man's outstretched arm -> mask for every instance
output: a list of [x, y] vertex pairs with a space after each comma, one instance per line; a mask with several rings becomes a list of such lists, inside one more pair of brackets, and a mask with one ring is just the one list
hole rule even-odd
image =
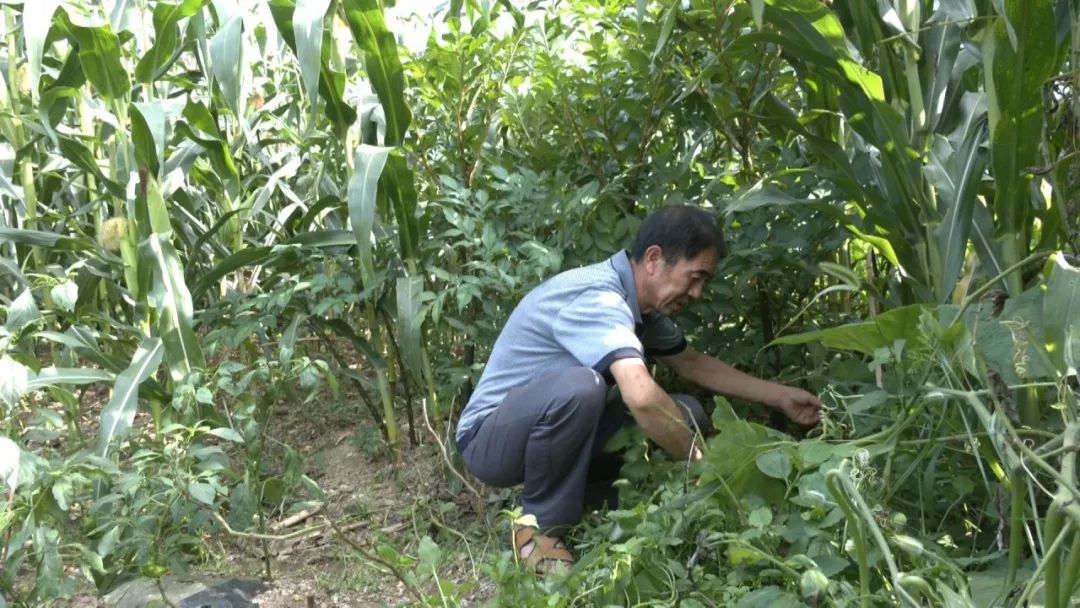
[[654, 441], [675, 458], [683, 459], [689, 457], [696, 460], [702, 456], [699, 449], [693, 448], [694, 453], [690, 454], [692, 446], [692, 434], [679, 407], [669, 395], [655, 382], [642, 360], [636, 357], [616, 360], [609, 368], [620, 390], [621, 397], [638, 424], [648, 437]]
[[710, 356], [688, 347], [681, 353], [660, 359], [672, 367], [678, 375], [707, 389], [732, 397], [761, 403], [781, 411], [792, 420], [803, 425], [813, 425], [819, 421], [821, 402], [817, 397], [805, 390], [761, 379], [742, 372]]

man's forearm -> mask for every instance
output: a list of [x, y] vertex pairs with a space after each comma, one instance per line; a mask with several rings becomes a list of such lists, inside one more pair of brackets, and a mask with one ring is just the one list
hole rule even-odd
[[681, 409], [667, 393], [656, 384], [641, 359], [620, 359], [613, 363], [610, 369], [620, 389], [623, 399], [632, 415], [647, 436], [676, 458], [686, 458], [691, 450], [691, 433]]
[[680, 370], [680, 375], [700, 386], [730, 397], [762, 403], [769, 406], [775, 406], [775, 396], [783, 386], [773, 382], [754, 377], [720, 361], [702, 354], [697, 354], [698, 359], [684, 370]]
[[692, 434], [679, 407], [671, 397], [659, 389], [653, 396], [650, 403], [629, 407], [631, 413], [645, 434], [675, 458], [683, 459], [687, 457], [692, 447]]

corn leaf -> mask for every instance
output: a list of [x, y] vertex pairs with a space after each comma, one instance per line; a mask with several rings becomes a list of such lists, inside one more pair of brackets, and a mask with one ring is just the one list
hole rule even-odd
[[[326, 112], [339, 136], [344, 135], [356, 119], [356, 111], [344, 101], [345, 74], [332, 70], [329, 62], [330, 52], [330, 45], [324, 42], [321, 46], [322, 50], [319, 71], [320, 76], [318, 90], [326, 104]], [[293, 19], [296, 8], [294, 0], [271, 0], [269, 6], [274, 21], [282, 37], [295, 53], [298, 49]]]
[[43, 0], [35, 3], [32, 9], [24, 5], [23, 18], [23, 37], [26, 49], [27, 67], [29, 74], [29, 85], [32, 95], [37, 96], [41, 74], [42, 59], [49, 31], [51, 27], [54, 15], [60, 4], [60, 0]]
[[948, 141], [939, 136], [930, 154], [930, 160], [925, 170], [928, 179], [937, 189], [939, 206], [944, 212], [944, 219], [935, 231], [937, 247], [942, 269], [939, 275], [938, 293], [941, 303], [946, 302], [962, 270], [972, 225], [977, 192], [986, 163], [986, 156], [982, 144], [986, 138], [986, 123], [984, 119], [973, 124], [964, 137], [960, 147], [954, 151]]
[[924, 305], [910, 305], [890, 310], [877, 316], [873, 320], [776, 338], [767, 346], [818, 343], [830, 348], [860, 352], [872, 356], [875, 350], [884, 347], [890, 347], [898, 340], [905, 340], [910, 345], [919, 343], [923, 340], [918, 324], [920, 315], [929, 308]]
[[238, 14], [231, 17], [210, 39], [209, 48], [212, 71], [227, 104], [237, 117], [243, 117], [245, 100], [242, 95], [243, 80], [246, 67], [245, 45], [243, 38], [243, 16]]
[[343, 337], [350, 341], [357, 352], [363, 355], [373, 367], [379, 370], [386, 370], [387, 366], [385, 359], [375, 351], [366, 339], [362, 337], [347, 323], [340, 319], [324, 319], [317, 317], [310, 317], [307, 321], [321, 328], [328, 330], [337, 336]]
[[85, 76], [102, 97], [111, 101], [123, 98], [128, 92], [131, 86], [127, 71], [121, 61], [122, 55], [118, 37], [107, 24], [96, 27], [85, 27], [72, 24], [63, 10], [56, 13], [64, 23], [78, 47], [78, 54]]
[[160, 165], [165, 156], [165, 148], [168, 137], [168, 124], [166, 120], [164, 110], [159, 102], [136, 102], [131, 105], [132, 141], [135, 153], [136, 161], [140, 167], [148, 167], [152, 176], [156, 177], [160, 175]]
[[[998, 116], [991, 112], [992, 130], [991, 159], [996, 185], [994, 205], [998, 221], [996, 225], [997, 235], [1013, 234], [1022, 229], [1032, 208], [1028, 186], [1031, 180], [1027, 169], [1040, 163], [1040, 144], [1044, 121], [1043, 104], [1043, 85], [1054, 73], [1058, 57], [1056, 46], [1056, 26], [1052, 0], [1007, 0], [1005, 4], [1005, 15], [997, 17], [993, 29], [994, 43], [990, 67], [985, 71], [989, 77], [987, 89], [991, 108], [996, 108]], [[1016, 29], [1015, 49], [1007, 31], [1009, 23]]]
[[391, 149], [361, 144], [355, 152], [353, 174], [349, 181], [347, 195], [349, 214], [358, 249], [358, 255], [363, 279], [366, 283], [374, 273], [374, 264], [372, 254], [372, 234], [376, 213], [376, 202], [379, 180]]
[[301, 74], [308, 100], [311, 105], [310, 119], [307, 128], [309, 132], [315, 123], [318, 109], [318, 89], [321, 75], [324, 40], [324, 24], [326, 13], [330, 5], [330, 0], [298, 0], [293, 17], [293, 24], [296, 40], [296, 54], [300, 64]]
[[159, 367], [164, 355], [164, 347], [160, 338], [146, 338], [138, 348], [129, 366], [117, 376], [110, 400], [102, 411], [97, 453], [101, 456], [105, 456], [111, 443], [117, 438], [123, 436], [133, 424], [138, 405], [139, 386], [149, 378]]
[[100, 382], [113, 382], [116, 375], [103, 370], [91, 368], [62, 368], [51, 367], [43, 368], [27, 382], [27, 390], [34, 390], [57, 385], [82, 385]]
[[144, 244], [149, 248], [154, 267], [153, 283], [150, 292], [155, 307], [158, 311], [159, 331], [164, 344], [171, 375], [174, 381], [179, 381], [186, 377], [192, 370], [205, 367], [205, 359], [193, 329], [193, 308], [190, 294], [184, 280], [182, 264], [171, 241], [172, 231], [168, 212], [156, 181], [149, 178], [147, 186], [147, 206], [153, 232]]
[[200, 274], [198, 280], [191, 289], [191, 296], [197, 299], [201, 296], [220, 279], [228, 274], [237, 270], [251, 265], [265, 263], [276, 255], [271, 247], [252, 247], [243, 249], [227, 257], [218, 263], [208, 272]]
[[421, 297], [423, 293], [423, 278], [418, 276], [400, 277], [396, 280], [397, 309], [397, 322], [401, 337], [401, 346], [407, 366], [418, 381], [423, 378], [422, 353], [422, 332]]
[[420, 227], [416, 212], [417, 204], [417, 195], [414, 183], [414, 177], [403, 154], [398, 149], [390, 154], [379, 182], [380, 189], [385, 192], [392, 207], [397, 225], [401, 257], [413, 261], [419, 257], [419, 239]]
[[134, 74], [137, 81], [147, 83], [157, 80], [163, 70], [174, 60], [178, 50], [178, 42], [180, 33], [178, 24], [180, 20], [193, 16], [206, 4], [208, 0], [183, 0], [178, 3], [158, 2], [153, 10], [153, 21], [155, 36], [155, 43], [142, 57], [136, 66]]
[[385, 25], [381, 4], [378, 0], [343, 0], [346, 19], [355, 40], [363, 52], [365, 69], [384, 110], [387, 128], [384, 146], [399, 146], [404, 140], [404, 134], [411, 120], [411, 114], [405, 102], [404, 91], [404, 72], [399, 58], [395, 39]]
[[71, 251], [81, 251], [94, 249], [94, 244], [87, 238], [76, 238], [54, 233], [34, 230], [0, 227], [0, 240], [9, 241], [15, 243]]

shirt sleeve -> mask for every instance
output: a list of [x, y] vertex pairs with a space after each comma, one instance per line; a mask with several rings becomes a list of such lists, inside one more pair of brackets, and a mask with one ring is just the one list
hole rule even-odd
[[644, 318], [644, 328], [641, 340], [645, 357], [660, 357], [676, 355], [684, 351], [688, 345], [683, 334], [669, 317], [660, 313], [654, 313]]
[[634, 330], [634, 319], [628, 305], [621, 295], [615, 291], [595, 289], [583, 292], [560, 311], [552, 326], [555, 340], [583, 365], [601, 374], [605, 374], [614, 361], [625, 358], [644, 358], [644, 349]]

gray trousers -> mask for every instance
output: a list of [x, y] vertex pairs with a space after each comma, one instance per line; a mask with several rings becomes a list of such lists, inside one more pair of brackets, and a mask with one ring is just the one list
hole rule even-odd
[[[616, 480], [622, 460], [620, 454], [605, 453], [604, 446], [617, 430], [634, 420], [621, 400], [607, 401], [608, 388], [602, 376], [588, 367], [574, 367], [540, 377], [528, 384], [512, 390], [459, 447], [468, 469], [485, 484], [497, 487], [508, 487], [524, 483], [522, 498], [525, 513], [535, 515], [542, 530], [559, 533], [581, 520], [588, 489], [610, 494], [612, 481]], [[700, 403], [688, 395], [671, 395], [683, 407], [688, 425], [706, 430], [711, 424]]]

